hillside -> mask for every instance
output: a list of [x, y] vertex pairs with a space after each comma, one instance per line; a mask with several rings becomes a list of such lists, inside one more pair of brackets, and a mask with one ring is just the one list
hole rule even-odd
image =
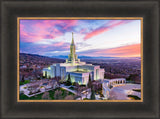
[[52, 58], [44, 56], [41, 56], [36, 54], [32, 54], [20, 53], [19, 57], [20, 55], [19, 59], [20, 58], [19, 62], [20, 60], [20, 65], [23, 64], [24, 65], [26, 63], [37, 65], [35, 64], [39, 65], [43, 65], [41, 64], [45, 65], [49, 65], [53, 63], [60, 63], [65, 62], [65, 60], [56, 58]]

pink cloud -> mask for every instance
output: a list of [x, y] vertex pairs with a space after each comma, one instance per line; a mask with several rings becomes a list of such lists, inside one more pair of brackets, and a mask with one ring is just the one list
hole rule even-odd
[[[68, 29], [76, 25], [77, 24], [77, 20], [30, 20], [29, 22], [29, 19], [27, 24], [27, 21], [24, 21], [20, 22], [20, 37], [22, 42], [35, 42], [39, 41], [43, 39], [54, 39], [58, 37], [63, 35], [64, 33], [63, 29]], [[58, 26], [56, 25], [61, 26], [61, 30], [60, 30], [56, 27]]]
[[97, 29], [87, 34], [86, 35], [84, 38], [84, 40], [86, 40], [92, 37], [100, 34], [104, 32], [110, 30], [107, 28], [104, 27]]
[[55, 46], [63, 46], [64, 44], [63, 40], [62, 42], [58, 42], [53, 44]]
[[100, 54], [104, 56], [108, 56], [109, 54], [109, 56], [124, 57], [139, 57], [141, 52], [140, 51], [140, 44], [135, 44], [131, 45], [123, 46], [120, 47], [109, 49], [100, 50], [95, 52], [95, 54], [100, 55]]
[[122, 21], [117, 20], [119, 21], [115, 20], [111, 20], [109, 23], [108, 22], [106, 26], [103, 26], [94, 30], [90, 32], [85, 35], [84, 40], [86, 40], [90, 38], [100, 34], [109, 30], [120, 25], [128, 23], [130, 21], [124, 20], [120, 20]]
[[76, 25], [77, 25], [77, 20], [73, 20], [67, 21], [69, 20], [63, 20], [63, 21], [65, 25], [63, 29], [68, 29], [66, 28], [72, 27]]
[[87, 28], [85, 28], [81, 30], [80, 33], [85, 33], [87, 30]]
[[25, 30], [25, 26], [21, 24], [20, 27], [20, 40], [23, 42], [35, 42], [40, 40], [41, 38], [42, 40], [42, 36], [38, 36], [33, 33], [25, 31], [24, 28]]
[[[51, 39], [55, 38], [54, 34], [53, 34], [46, 30], [42, 28], [40, 29], [41, 28], [38, 29], [38, 27], [36, 27], [36, 29], [32, 29], [32, 32], [28, 31], [24, 29], [26, 27], [22, 27], [21, 29], [20, 27], [20, 35], [21, 41], [26, 42], [35, 42], [39, 41], [43, 39]], [[35, 30], [37, 29], [39, 30]]]

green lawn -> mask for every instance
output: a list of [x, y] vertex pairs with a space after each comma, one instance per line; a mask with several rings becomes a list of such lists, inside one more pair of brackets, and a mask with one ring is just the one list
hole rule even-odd
[[[54, 100], [54, 95], [56, 90], [61, 90], [62, 92], [62, 99], [63, 99], [68, 95], [73, 95], [74, 97], [74, 94], [65, 90], [61, 88], [57, 88], [59, 89], [56, 89], [48, 91], [49, 93], [50, 98], [53, 100]], [[26, 95], [22, 94], [20, 94], [20, 100], [42, 100], [42, 95], [45, 93], [40, 93], [42, 94], [39, 94], [35, 96], [31, 97], [27, 97]]]
[[41, 100], [43, 98], [41, 98], [43, 94], [44, 93], [40, 94], [39, 94], [35, 96], [31, 97], [27, 97], [26, 95], [22, 94], [20, 94], [20, 100]]
[[19, 85], [23, 85], [29, 83], [31, 81], [28, 80], [23, 81], [25, 82], [20, 81], [19, 84]]

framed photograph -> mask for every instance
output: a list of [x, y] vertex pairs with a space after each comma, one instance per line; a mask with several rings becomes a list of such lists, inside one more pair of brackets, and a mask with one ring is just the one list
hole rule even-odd
[[141, 74], [143, 74], [143, 18], [141, 17], [68, 17], [23, 17], [19, 17], [17, 20], [17, 47], [17, 60], [17, 74], [17, 97], [18, 102], [35, 102], [37, 101], [46, 102], [86, 102], [143, 102], [143, 76], [141, 79]]
[[1, 62], [2, 66], [1, 75], [1, 118], [89, 118], [159, 118], [159, 46], [159, 24], [158, 17], [159, 1], [102, 1], [104, 0], [96, 1], [74, 1], [70, 0], [66, 1], [28, 1], [1, 1], [2, 7], [1, 6], [2, 13], [1, 32], [2, 36], [1, 41]]

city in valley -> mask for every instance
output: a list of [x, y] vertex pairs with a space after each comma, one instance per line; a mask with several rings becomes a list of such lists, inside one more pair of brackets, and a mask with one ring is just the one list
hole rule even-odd
[[34, 54], [20, 53], [19, 56], [19, 87], [19, 99], [22, 100], [141, 100], [141, 58], [139, 57], [122, 58], [118, 57], [102, 57], [80, 56], [76, 55], [76, 43], [74, 42], [73, 33], [70, 45], [70, 50], [68, 56], [56, 56], [48, 57]]

